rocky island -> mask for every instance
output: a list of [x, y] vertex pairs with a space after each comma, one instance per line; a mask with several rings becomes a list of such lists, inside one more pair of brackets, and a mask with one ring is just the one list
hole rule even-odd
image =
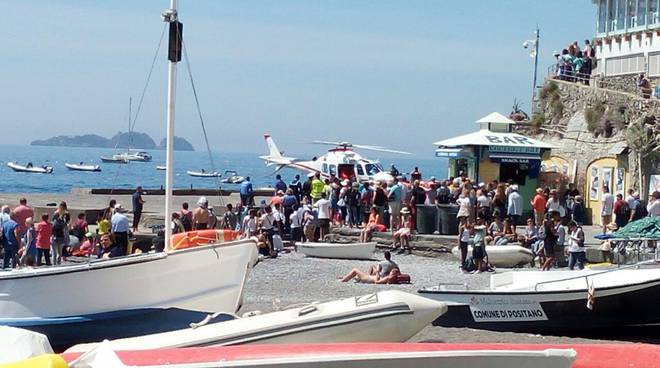
[[[148, 134], [144, 133], [134, 132], [132, 134], [119, 132], [109, 139], [95, 134], [75, 135], [61, 135], [42, 140], [31, 141], [30, 145], [37, 146], [53, 146], [76, 147], [113, 148], [130, 148], [150, 150], [165, 150], [166, 140], [162, 139], [158, 145], [155, 142]], [[180, 137], [175, 137], [174, 142], [174, 150], [181, 151], [194, 151], [193, 145], [184, 138]]]

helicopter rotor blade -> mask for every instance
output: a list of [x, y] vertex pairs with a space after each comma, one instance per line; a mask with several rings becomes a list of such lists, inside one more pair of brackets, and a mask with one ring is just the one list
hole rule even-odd
[[310, 143], [315, 144], [326, 145], [339, 146], [343, 144], [341, 142], [325, 141], [313, 141]]
[[353, 144], [353, 147], [367, 150], [383, 152], [400, 154], [407, 155], [412, 155], [412, 153], [408, 152], [390, 149], [384, 147], [378, 146], [361, 145]]

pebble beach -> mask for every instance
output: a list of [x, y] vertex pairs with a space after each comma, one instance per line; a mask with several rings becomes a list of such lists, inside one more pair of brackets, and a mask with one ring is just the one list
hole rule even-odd
[[[450, 254], [446, 254], [432, 258], [413, 255], [393, 255], [393, 259], [401, 268], [403, 272], [411, 275], [412, 280], [411, 284], [392, 285], [376, 285], [351, 282], [343, 283], [338, 279], [355, 267], [366, 270], [374, 262], [366, 261], [309, 258], [295, 252], [281, 254], [275, 259], [265, 259], [257, 264], [251, 274], [246, 286], [244, 303], [240, 313], [251, 311], [271, 312], [293, 305], [318, 301], [320, 302], [366, 294], [388, 289], [398, 289], [413, 293], [422, 287], [436, 285], [440, 282], [463, 284], [472, 289], [486, 287], [489, 282], [490, 273], [474, 274], [465, 274], [459, 271], [457, 259]], [[636, 341], [655, 342], [654, 337], [644, 337], [649, 331], [621, 331], [598, 335], [586, 337], [546, 336], [523, 333], [497, 332], [463, 328], [451, 328], [428, 326], [409, 341], [416, 342], [478, 343], [536, 343], [553, 344], [609, 343], [615, 341]], [[382, 260], [383, 254], [377, 251], [376, 258]]]

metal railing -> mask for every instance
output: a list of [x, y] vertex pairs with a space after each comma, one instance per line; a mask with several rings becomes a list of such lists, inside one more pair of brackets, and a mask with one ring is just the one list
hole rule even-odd
[[[553, 64], [547, 68], [547, 78], [560, 81], [571, 82], [588, 86], [605, 89], [623, 94], [636, 95], [637, 97], [644, 98], [643, 90], [637, 84], [637, 77], [640, 73], [632, 73], [629, 75], [630, 79], [630, 83], [633, 87], [629, 90], [621, 90], [617, 84], [617, 83], [609, 81], [601, 74], [588, 74], [570, 71], [564, 72], [560, 71], [557, 65]], [[654, 95], [647, 92], [648, 98]], [[660, 99], [660, 95], [656, 92], [655, 96]]]

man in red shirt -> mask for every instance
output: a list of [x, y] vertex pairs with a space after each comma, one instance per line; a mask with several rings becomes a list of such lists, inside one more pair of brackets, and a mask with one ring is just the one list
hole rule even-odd
[[539, 226], [543, 224], [544, 214], [545, 216], [546, 200], [543, 194], [543, 188], [537, 188], [535, 195], [530, 202], [534, 212], [535, 224]]
[[17, 222], [18, 226], [19, 235], [22, 237], [28, 229], [26, 225], [25, 220], [30, 217], [34, 217], [34, 211], [31, 207], [27, 206], [27, 199], [22, 197], [19, 201], [19, 205], [12, 211], [15, 217], [15, 221]]
[[623, 195], [619, 192], [616, 196], [616, 200], [613, 207], [613, 212], [615, 216], [615, 222], [619, 229], [627, 225], [630, 217], [631, 211], [627, 202], [623, 199]]

